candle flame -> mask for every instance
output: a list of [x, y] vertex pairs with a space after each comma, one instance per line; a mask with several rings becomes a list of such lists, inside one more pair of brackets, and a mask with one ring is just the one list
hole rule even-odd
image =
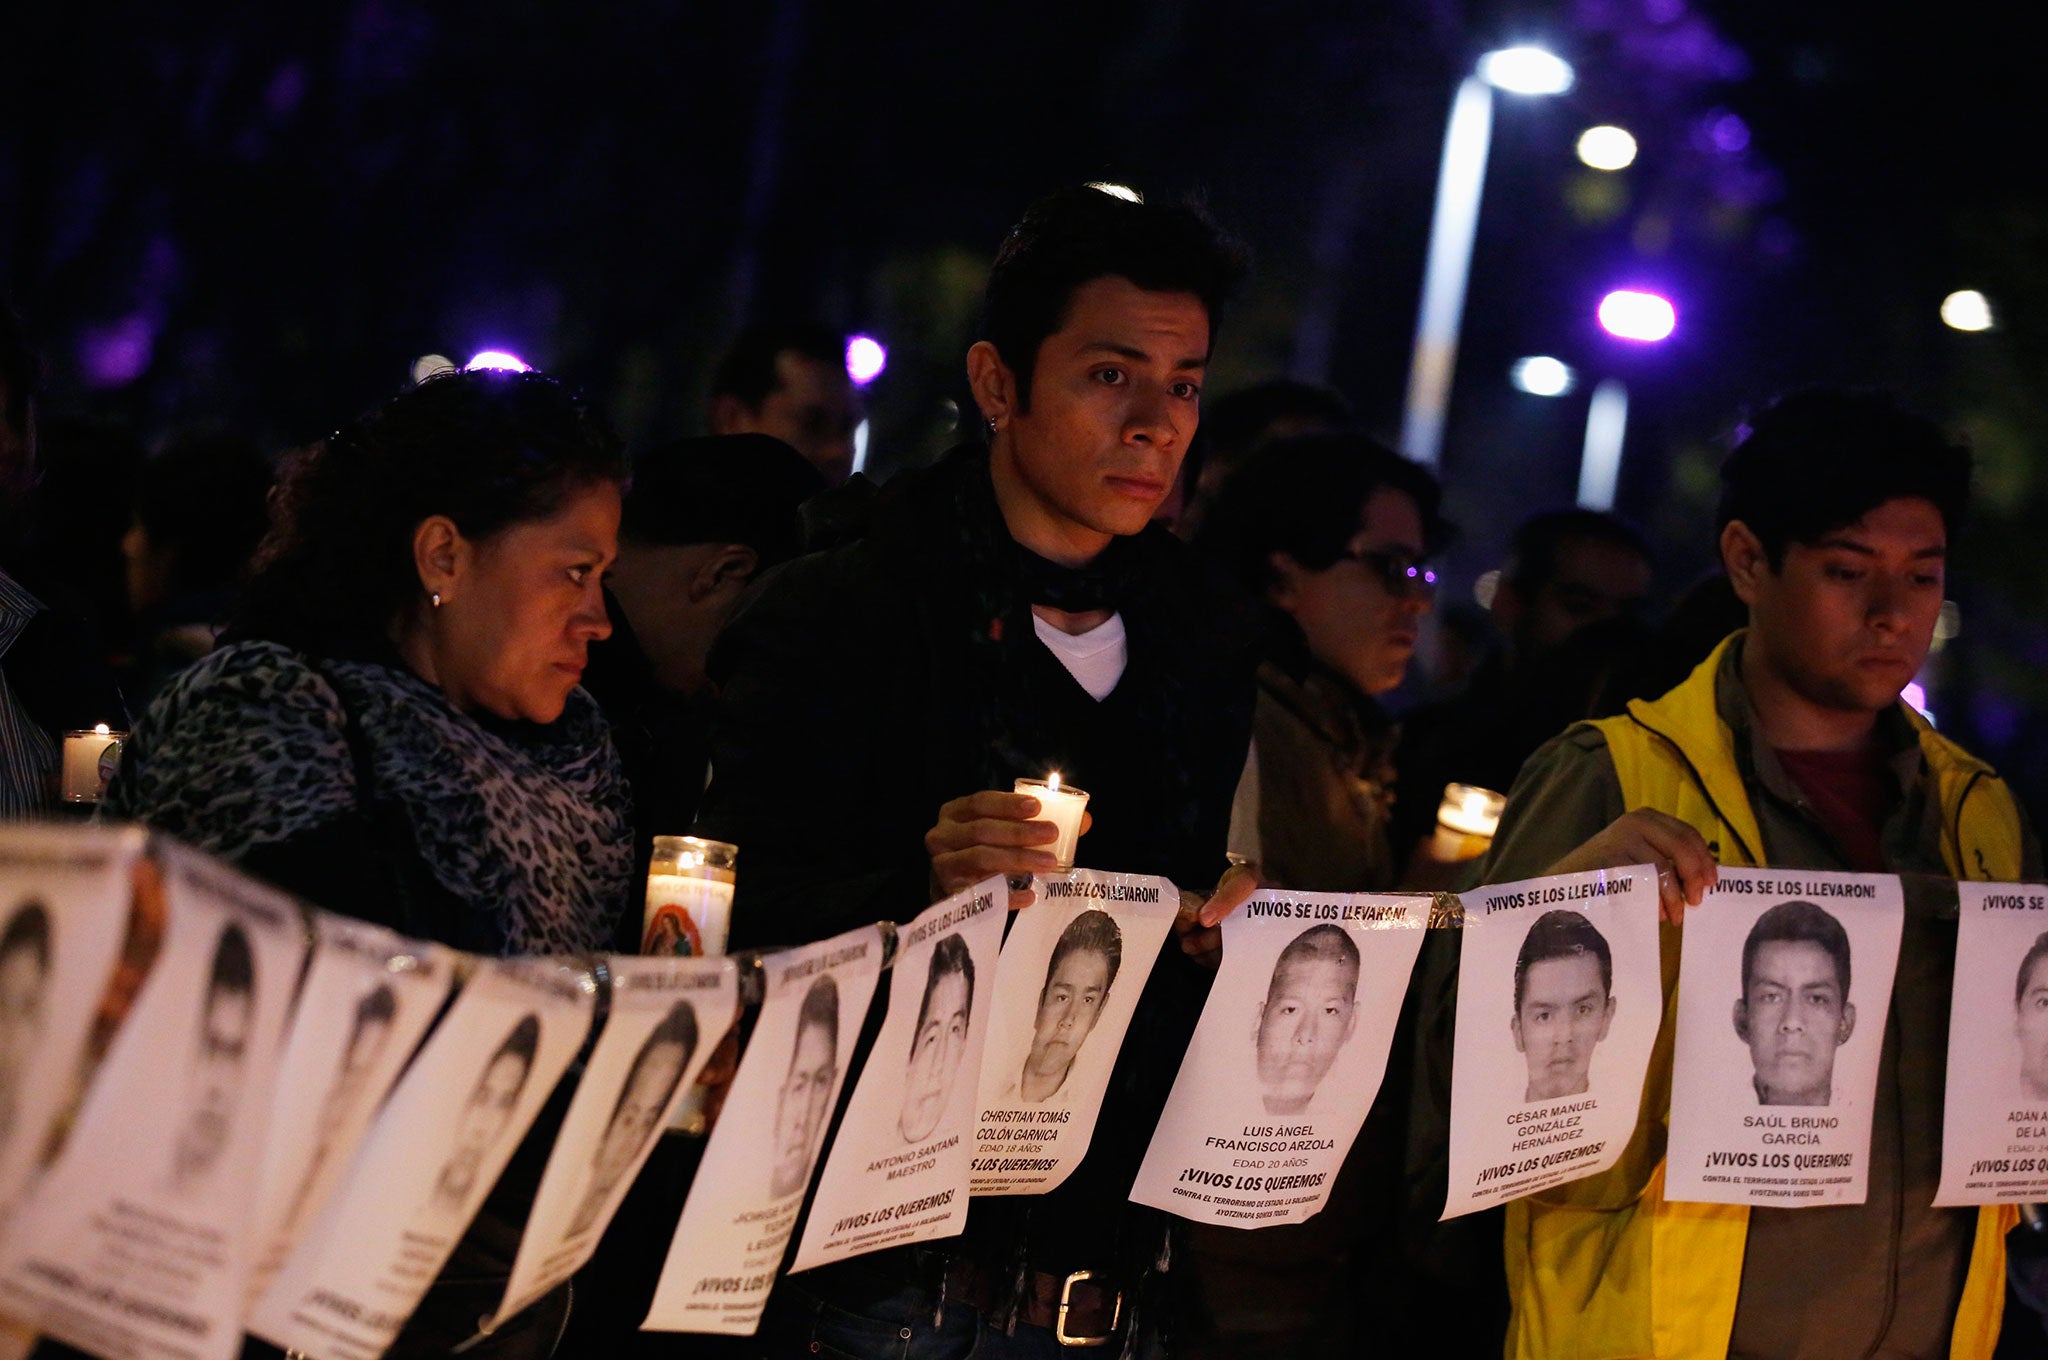
[[1060, 776], [1058, 772], [1054, 772], [1049, 775], [1046, 784], [1048, 792], [1056, 793], [1060, 790], [1061, 784]]
[[94, 731], [96, 735], [110, 735], [111, 730], [108, 724], [103, 723], [95, 724]]

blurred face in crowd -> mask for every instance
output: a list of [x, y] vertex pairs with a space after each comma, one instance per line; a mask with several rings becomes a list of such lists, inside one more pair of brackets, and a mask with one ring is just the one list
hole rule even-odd
[[0, 954], [0, 1141], [12, 1131], [23, 1074], [41, 1032], [47, 984], [46, 965], [38, 951], [30, 947], [17, 947]]
[[2048, 957], [2041, 957], [2029, 966], [2018, 1001], [2016, 1028], [2022, 1058], [2021, 1077], [2022, 1089], [2029, 1099], [2039, 1102], [2048, 1102]]
[[1347, 554], [1321, 570], [1308, 568], [1283, 551], [1271, 559], [1276, 580], [1269, 597], [1300, 625], [1311, 653], [1367, 696], [1382, 694], [1399, 686], [1416, 647], [1421, 619], [1432, 607], [1430, 592], [1419, 576], [1425, 551], [1424, 523], [1419, 507], [1408, 493], [1384, 486], [1371, 493], [1361, 510], [1359, 529], [1347, 544]]
[[715, 434], [759, 433], [772, 436], [790, 445], [834, 484], [844, 482], [853, 471], [854, 435], [861, 418], [860, 402], [843, 362], [830, 362], [785, 349], [775, 357], [777, 384], [756, 407], [749, 407], [736, 396], [722, 396], [715, 405], [712, 424]]
[[191, 1078], [192, 1106], [175, 1148], [175, 1177], [183, 1183], [210, 1173], [230, 1140], [241, 1093], [245, 1052], [253, 1019], [254, 997], [249, 990], [217, 986], [208, 989]]
[[970, 1016], [970, 993], [966, 977], [958, 971], [942, 973], [933, 982], [925, 1001], [923, 1018], [915, 1037], [899, 1121], [899, 1131], [906, 1142], [915, 1143], [929, 1136], [940, 1123], [950, 1102], [967, 1044]]
[[435, 1192], [444, 1199], [460, 1202], [470, 1195], [490, 1154], [509, 1125], [530, 1068], [530, 1059], [520, 1052], [501, 1052], [494, 1057], [459, 1112], [454, 1144], [440, 1174]]
[[561, 509], [546, 519], [515, 523], [482, 540], [469, 540], [441, 516], [423, 523], [416, 539], [424, 589], [442, 594], [441, 606], [424, 608], [420, 620], [429, 679], [439, 685], [458, 709], [547, 724], [560, 716], [587, 663], [589, 644], [611, 633], [602, 593], [602, 575], [616, 555], [621, 498], [618, 486], [602, 483], [573, 491]]
[[1652, 568], [1643, 556], [1623, 544], [1592, 538], [1567, 538], [1559, 547], [1551, 574], [1525, 597], [1505, 580], [1495, 597], [1495, 612], [1523, 657], [1541, 656], [1590, 625], [1639, 612], [1649, 594]]
[[1735, 1031], [1750, 1046], [1760, 1104], [1825, 1106], [1831, 1099], [1832, 1068], [1837, 1048], [1851, 1037], [1855, 1008], [1846, 1001], [1834, 958], [1823, 945], [1805, 940], [1775, 940], [1759, 944], [1735, 1012]]
[[1899, 498], [1883, 503], [1852, 524], [1822, 536], [1816, 543], [1788, 543], [1781, 567], [1773, 571], [1754, 536], [1737, 520], [1723, 534], [1723, 555], [1737, 593], [1751, 611], [1749, 642], [1755, 662], [1808, 705], [1841, 714], [1874, 713], [1891, 705], [1918, 670], [1929, 649], [1944, 594], [1946, 530], [1934, 503], [1920, 498]]
[[833, 1036], [820, 1024], [801, 1025], [792, 1059], [778, 1101], [774, 1137], [771, 1195], [781, 1197], [802, 1191], [808, 1178], [812, 1150], [826, 1120], [837, 1064]]
[[1352, 1032], [1355, 1021], [1358, 966], [1342, 960], [1309, 956], [1280, 961], [1271, 980], [1268, 996], [1260, 1009], [1256, 1035], [1257, 1070], [1265, 1111], [1273, 1115], [1295, 1114], [1306, 1108]]
[[1116, 275], [1087, 282], [1073, 293], [1062, 326], [1042, 342], [1033, 361], [1028, 406], [1019, 401], [1012, 356], [1000, 356], [987, 341], [969, 351], [969, 372], [983, 415], [995, 421], [990, 457], [999, 501], [1012, 536], [1042, 556], [1074, 566], [1092, 559], [1115, 537], [1143, 530], [1172, 490], [1189, 441], [1196, 430], [1210, 335], [1208, 312], [1194, 293], [1147, 291]]
[[1599, 958], [1591, 952], [1533, 961], [1524, 974], [1521, 1004], [1511, 1022], [1517, 1050], [1525, 1055], [1528, 1073], [1524, 1102], [1551, 1100], [1584, 1093], [1590, 1085], [1590, 1066], [1596, 1045], [1607, 1037], [1616, 1006], [1604, 982]]

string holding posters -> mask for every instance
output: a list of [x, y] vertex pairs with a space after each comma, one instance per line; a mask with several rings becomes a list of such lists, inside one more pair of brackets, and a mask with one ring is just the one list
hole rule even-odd
[[1723, 869], [1718, 883], [1684, 919], [1665, 1193], [1666, 1199], [1785, 1208], [1864, 1202], [1877, 1075], [1904, 919], [1902, 890], [1896, 876], [1789, 870]]
[[737, 965], [726, 957], [614, 956], [605, 960], [611, 976], [610, 1010], [604, 1028], [582, 1074], [543, 1174], [497, 1319], [504, 1320], [551, 1290], [585, 1264], [672, 1116], [737, 1016]]
[[2048, 892], [2039, 885], [1962, 882], [1957, 884], [1960, 911], [1949, 1035], [1941, 1177], [1934, 1204], [1951, 1206], [2048, 1200]]
[[1423, 896], [1315, 894], [1263, 889], [1224, 921], [1221, 965], [1129, 1198], [1201, 1222], [1246, 1228], [1304, 1220], [1319, 1211], [1378, 1093], [1407, 985], [1428, 925], [1433, 899]]
[[1007, 884], [996, 876], [941, 901], [899, 929], [887, 1014], [833, 1142], [803, 1231], [793, 1269], [800, 1270], [900, 1244], [960, 1233], [967, 1213], [975, 1099], [992, 1004], [992, 991], [1007, 913]]
[[163, 874], [161, 945], [56, 1161], [21, 1202], [0, 1257], [0, 1309], [79, 1349], [102, 1355], [224, 1360], [239, 1353], [250, 1254], [249, 1223], [282, 1037], [307, 948], [305, 921], [293, 901], [189, 850], [161, 841], [154, 847]]
[[1640, 865], [1481, 887], [1463, 894], [1452, 1090], [1446, 1220], [1604, 1171], [1618, 1160], [1637, 1122], [1644, 1078], [1663, 1013], [1656, 869]]
[[684, 1207], [643, 1329], [748, 1335], [754, 1332], [793, 1231], [883, 963], [881, 930], [872, 924], [809, 946], [769, 955], [761, 962], [767, 979], [762, 1007]]
[[330, 1360], [378, 1360], [411, 1316], [589, 1033], [594, 1011], [594, 979], [580, 962], [537, 960], [481, 960], [378, 1112], [350, 1168], [252, 1311], [249, 1330], [279, 1346]]
[[118, 959], [129, 920], [134, 866], [144, 847], [144, 834], [139, 828], [61, 827], [24, 824], [0, 827], [0, 999], [0, 1226], [20, 1193], [44, 1165], [53, 1123], [81, 1092], [94, 1016]]
[[253, 1261], [248, 1296], [259, 1297], [339, 1181], [378, 1107], [448, 996], [457, 957], [449, 951], [405, 939], [381, 928], [327, 913], [315, 913], [316, 946], [285, 1043], [273, 1115], [264, 1151], [252, 1224]]
[[1179, 909], [1178, 889], [1159, 877], [1078, 870], [1034, 879], [1035, 902], [1016, 914], [999, 960], [994, 989], [993, 1033], [981, 1071], [971, 1177], [973, 1195], [1040, 1194], [1064, 1182], [1087, 1152], [1117, 1055], [1145, 984]]

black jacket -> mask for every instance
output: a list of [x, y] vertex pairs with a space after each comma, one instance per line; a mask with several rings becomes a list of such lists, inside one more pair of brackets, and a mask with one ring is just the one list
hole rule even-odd
[[[1130, 661], [1117, 689], [1097, 704], [1035, 636], [1017, 550], [997, 510], [985, 450], [965, 446], [926, 471], [900, 477], [875, 499], [864, 535], [779, 568], [729, 625], [710, 661], [722, 697], [712, 734], [713, 779], [697, 830], [739, 846], [733, 946], [802, 943], [884, 917], [905, 922], [931, 901], [930, 862], [922, 838], [947, 800], [1053, 770], [1090, 794], [1094, 829], [1081, 840], [1079, 863], [1095, 869], [1158, 874], [1206, 892], [1224, 871], [1229, 810], [1248, 744], [1259, 638], [1255, 608], [1159, 527], [1113, 544], [1114, 602], [1126, 625]], [[1130, 1185], [1206, 994], [1208, 977], [1168, 941], [1125, 1042], [1089, 1157], [1064, 1186], [1045, 1196], [977, 1203], [966, 1247], [997, 1257], [1028, 1232], [1032, 1265], [1044, 1271], [1109, 1266]]]

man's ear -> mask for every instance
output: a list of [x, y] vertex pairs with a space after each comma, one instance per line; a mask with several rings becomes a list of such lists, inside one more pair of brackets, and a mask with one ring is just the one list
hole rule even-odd
[[697, 603], [715, 594], [744, 587], [755, 576], [759, 563], [758, 553], [751, 547], [743, 544], [723, 544], [701, 564], [688, 583], [687, 591], [690, 602]]
[[1504, 637], [1511, 638], [1515, 635], [1526, 603], [1520, 588], [1503, 575], [1499, 577], [1489, 609], [1498, 632]]
[[1735, 1032], [1740, 1039], [1746, 1044], [1750, 1041], [1749, 1022], [1746, 999], [1740, 999], [1735, 1002], [1733, 1012], [1733, 1021]]
[[1266, 591], [1267, 600], [1280, 609], [1292, 611], [1298, 600], [1301, 580], [1308, 572], [1291, 554], [1277, 549], [1268, 556], [1271, 579]]
[[1018, 404], [1015, 376], [991, 341], [983, 340], [972, 345], [967, 356], [967, 375], [976, 403], [985, 422], [992, 422], [995, 429], [1000, 430], [1015, 412]]
[[438, 595], [444, 605], [454, 600], [473, 553], [473, 546], [449, 517], [435, 514], [424, 519], [415, 527], [413, 538], [413, 556], [423, 592], [429, 596]]
[[1719, 543], [1724, 569], [1737, 596], [1746, 605], [1754, 607], [1765, 577], [1773, 572], [1761, 539], [1741, 520], [1732, 520], [1723, 529]]
[[715, 435], [723, 435], [746, 432], [750, 429], [752, 412], [738, 396], [730, 393], [717, 395], [712, 402], [710, 416], [710, 432]]
[[1853, 1033], [1856, 1019], [1855, 1004], [1845, 1002], [1839, 1023], [1836, 1043], [1838, 1047], [1848, 1041]]
[[1251, 1036], [1255, 1050], [1263, 1024], [1263, 1020], [1268, 1004], [1262, 1000], [1259, 1004], [1255, 1013]]
[[1607, 999], [1600, 1028], [1595, 1042], [1603, 1042], [1608, 1036], [1616, 1012], [1617, 1000], [1610, 994]]
[[1518, 1011], [1511, 1019], [1511, 1031], [1517, 1053], [1527, 1053]]

